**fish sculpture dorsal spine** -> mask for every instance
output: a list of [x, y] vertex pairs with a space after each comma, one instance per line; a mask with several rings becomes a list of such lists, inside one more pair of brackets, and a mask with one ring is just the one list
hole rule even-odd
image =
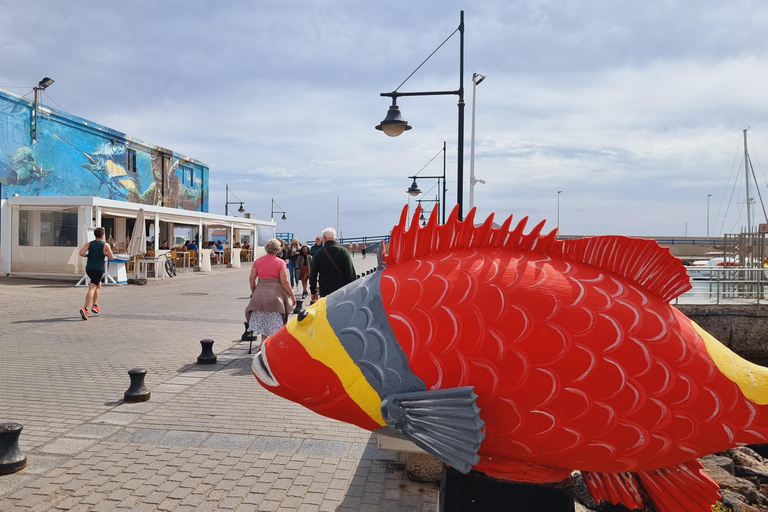
[[681, 261], [655, 241], [611, 235], [571, 240], [556, 240], [557, 228], [545, 235], [540, 235], [546, 221], [541, 221], [527, 234], [523, 233], [528, 221], [526, 216], [510, 231], [513, 215], [509, 216], [499, 228], [493, 228], [493, 213], [480, 226], [474, 224], [476, 208], [472, 208], [463, 221], [458, 220], [458, 207], [454, 208], [445, 224], [439, 226], [435, 207], [426, 226], [419, 226], [421, 207], [418, 205], [409, 230], [407, 206], [403, 209], [399, 223], [392, 231], [389, 250], [385, 258], [387, 266], [402, 263], [428, 255], [482, 247], [500, 247], [526, 252], [557, 254], [564, 260], [591, 265], [617, 274], [632, 281], [642, 288], [666, 301], [670, 301], [691, 288], [690, 280]]

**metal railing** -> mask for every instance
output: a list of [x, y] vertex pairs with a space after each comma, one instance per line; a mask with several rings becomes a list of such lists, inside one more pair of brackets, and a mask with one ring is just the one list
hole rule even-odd
[[768, 291], [768, 268], [746, 268], [715, 266], [693, 266], [687, 268], [693, 288], [675, 299], [675, 304], [698, 304], [745, 303], [759, 304], [766, 301], [766, 291]]

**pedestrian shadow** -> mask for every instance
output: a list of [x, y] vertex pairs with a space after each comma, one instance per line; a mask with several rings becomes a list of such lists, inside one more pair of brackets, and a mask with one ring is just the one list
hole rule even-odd
[[83, 322], [82, 318], [76, 317], [62, 317], [60, 318], [34, 319], [13, 321], [10, 323], [15, 324], [32, 324], [47, 323], [70, 322]]
[[[232, 348], [217, 355], [217, 361], [213, 364], [202, 364], [195, 362], [186, 363], [177, 369], [180, 375], [186, 372], [202, 372], [206, 373], [224, 371], [231, 375], [238, 376], [251, 375], [252, 354], [248, 354], [245, 350], [238, 350], [239, 344], [233, 352]], [[254, 346], [254, 353], [258, 351], [258, 347]]]
[[334, 510], [343, 512], [364, 509], [367, 503], [380, 503], [380, 510], [437, 510], [439, 483], [410, 481], [407, 474], [406, 461], [407, 457], [405, 453], [379, 449], [377, 443], [377, 434], [371, 434], [367, 445], [354, 447], [349, 455], [359, 459], [350, 479], [350, 483], [342, 500]]

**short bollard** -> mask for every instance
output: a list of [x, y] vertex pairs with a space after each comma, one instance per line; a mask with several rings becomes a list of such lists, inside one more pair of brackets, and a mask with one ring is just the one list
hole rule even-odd
[[150, 398], [150, 390], [145, 386], [144, 381], [147, 371], [143, 368], [135, 368], [128, 371], [131, 382], [129, 389], [124, 394], [124, 402], [139, 402], [148, 401]]
[[26, 467], [27, 462], [27, 458], [22, 452], [18, 444], [19, 436], [23, 428], [22, 424], [14, 423], [2, 423], [0, 426], [0, 475], [4, 475], [14, 473], [21, 470]]
[[217, 356], [213, 352], [212, 347], [215, 340], [209, 339], [205, 339], [200, 341], [202, 347], [202, 351], [200, 355], [197, 359], [198, 364], [215, 364], [217, 361]]

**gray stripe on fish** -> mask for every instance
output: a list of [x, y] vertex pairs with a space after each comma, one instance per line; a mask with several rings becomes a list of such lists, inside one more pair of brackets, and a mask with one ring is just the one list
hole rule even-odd
[[395, 337], [388, 320], [382, 301], [380, 288], [381, 270], [357, 280], [326, 297], [326, 311], [327, 319], [346, 351], [361, 370], [366, 379], [382, 399], [393, 393], [399, 393], [426, 390], [426, 385], [410, 369], [407, 358]]

